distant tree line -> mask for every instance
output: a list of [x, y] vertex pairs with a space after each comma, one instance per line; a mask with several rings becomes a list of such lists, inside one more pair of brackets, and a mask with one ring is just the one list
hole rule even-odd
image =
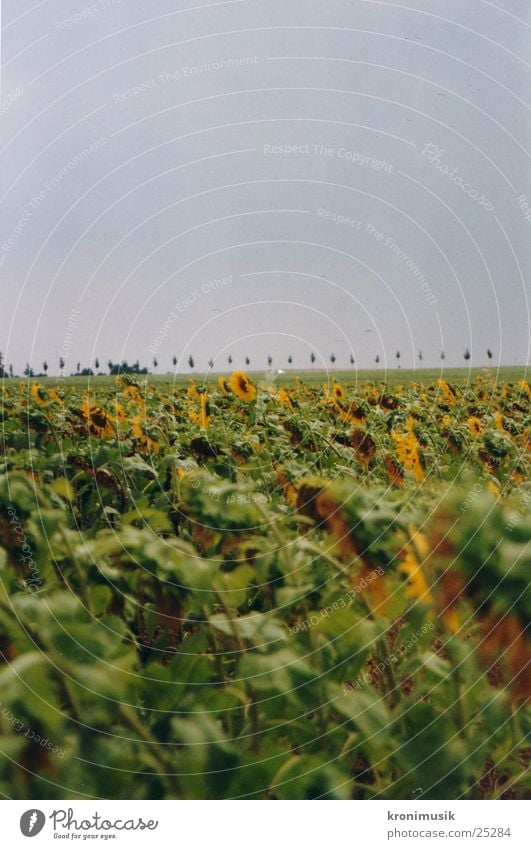
[[[129, 364], [127, 360], [116, 362], [109, 359], [107, 363], [108, 374], [114, 376], [122, 374], [137, 375], [146, 375], [150, 373], [148, 366], [141, 367], [138, 359], [133, 363]], [[80, 361], [76, 365], [76, 369], [69, 374], [74, 377], [88, 377], [104, 373], [100, 371], [100, 361], [97, 356], [94, 361], [94, 369], [90, 367], [82, 367]], [[23, 371], [23, 376], [41, 378], [47, 377], [49, 368], [46, 360], [42, 364], [42, 371], [35, 371], [28, 362]], [[17, 377], [11, 364], [6, 368], [2, 354], [0, 351], [0, 378]], [[195, 360], [191, 353], [186, 361], [191, 372], [195, 369]], [[58, 362], [60, 373], [64, 373], [66, 364], [64, 358], [60, 357]], [[463, 354], [465, 362], [471, 361], [471, 352], [467, 346]], [[175, 354], [171, 360], [174, 372], [177, 372], [178, 358]], [[395, 355], [399, 369], [401, 367], [401, 351], [397, 350]], [[317, 358], [315, 353], [311, 352], [309, 358], [311, 366], [315, 364]], [[328, 357], [333, 367], [337, 360], [336, 355], [332, 352]], [[273, 356], [267, 355], [267, 367], [272, 368], [274, 360]], [[290, 353], [286, 359], [287, 365], [291, 366], [295, 360]], [[485, 351], [489, 361], [493, 358], [493, 351], [489, 348]], [[227, 357], [227, 363], [230, 368], [233, 363], [233, 357], [230, 353]], [[209, 358], [208, 363], [209, 370], [214, 368], [214, 358]], [[160, 365], [156, 356], [152, 362], [154, 370]], [[245, 356], [245, 367], [251, 366], [251, 358]], [[354, 355], [350, 353], [349, 360], [351, 366], [355, 365]], [[444, 361], [447, 355], [443, 349], [440, 354], [440, 359]], [[378, 352], [374, 358], [376, 364], [380, 364], [380, 355]], [[418, 358], [421, 363], [424, 356], [421, 349], [418, 353]]]

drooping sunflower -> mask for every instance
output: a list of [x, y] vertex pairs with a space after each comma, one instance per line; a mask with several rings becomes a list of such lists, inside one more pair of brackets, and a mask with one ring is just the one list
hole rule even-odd
[[145, 405], [144, 399], [139, 389], [136, 385], [132, 384], [127, 384], [123, 390], [123, 394], [126, 400], [130, 401], [136, 405], [143, 408]]
[[210, 423], [211, 419], [211, 412], [207, 394], [206, 392], [199, 392], [200, 404], [200, 408], [199, 412], [191, 410], [189, 414], [192, 422], [199, 425], [202, 429], [206, 429]]
[[190, 400], [197, 398], [199, 393], [198, 392], [196, 382], [192, 380], [187, 390], [187, 395]]
[[431, 601], [432, 597], [421, 563], [425, 560], [429, 552], [429, 546], [425, 536], [418, 531], [410, 529], [411, 537], [410, 543], [405, 546], [402, 553], [402, 561], [400, 565], [400, 572], [406, 576], [408, 587], [406, 591], [406, 597], [417, 600]]
[[455, 389], [451, 386], [444, 380], [440, 378], [439, 382], [439, 387], [444, 397], [445, 401], [451, 405], [455, 405], [457, 399], [457, 395]]
[[505, 424], [503, 415], [499, 412], [494, 412], [493, 416], [496, 428], [498, 430], [503, 433], [506, 433], [507, 431]]
[[344, 401], [346, 397], [345, 391], [342, 385], [338, 381], [334, 380], [332, 388], [332, 395], [334, 399], [338, 402]]
[[423, 481], [425, 476], [424, 469], [424, 465], [419, 450], [417, 437], [413, 431], [410, 431], [405, 434], [400, 434], [393, 431], [392, 436], [396, 446], [396, 450], [398, 458], [406, 470], [412, 472], [417, 482]]
[[483, 432], [483, 428], [481, 422], [479, 418], [475, 416], [470, 416], [468, 420], [469, 427], [471, 435], [475, 438], [479, 436]]
[[220, 376], [218, 379], [218, 385], [221, 391], [224, 395], [228, 395], [230, 392], [228, 384], [226, 379]]
[[84, 401], [81, 411], [88, 424], [90, 433], [99, 439], [110, 438], [114, 437], [114, 429], [112, 419], [103, 409], [91, 403], [91, 399], [87, 396]]
[[120, 422], [125, 423], [127, 420], [127, 414], [125, 409], [121, 403], [115, 400], [113, 405], [114, 409], [114, 414], [113, 416], [116, 424]]
[[234, 394], [243, 401], [251, 402], [255, 400], [257, 392], [255, 387], [243, 371], [234, 371], [229, 380], [229, 385]]
[[151, 453], [158, 453], [160, 447], [158, 441], [150, 437], [146, 431], [141, 415], [136, 415], [131, 421], [131, 427], [134, 438], [139, 442], [142, 450]]
[[55, 390], [45, 390], [39, 383], [35, 382], [31, 384], [31, 389], [30, 389], [33, 401], [40, 406], [48, 406], [52, 401], [60, 402], [61, 400]]
[[293, 410], [293, 405], [290, 396], [286, 390], [281, 389], [278, 393], [278, 401], [282, 406], [286, 406]]

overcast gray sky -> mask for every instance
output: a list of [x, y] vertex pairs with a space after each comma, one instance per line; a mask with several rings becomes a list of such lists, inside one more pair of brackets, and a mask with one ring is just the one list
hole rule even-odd
[[37, 370], [45, 358], [54, 373], [62, 353], [68, 371], [99, 359], [159, 360], [158, 372], [170, 369], [173, 354], [184, 364], [191, 351], [200, 370], [211, 356], [222, 369], [230, 352], [238, 366], [248, 354], [255, 368], [263, 368], [269, 352], [280, 368], [291, 353], [295, 366], [308, 367], [311, 350], [325, 363], [332, 351], [346, 367], [351, 353], [360, 367], [372, 366], [376, 354], [393, 367], [397, 348], [404, 366], [413, 365], [422, 349], [424, 365], [438, 364], [442, 348], [448, 365], [461, 365], [464, 348], [470, 347], [475, 365], [485, 363], [487, 346], [501, 364], [529, 361], [528, 285], [531, 262], [530, 76], [531, 4], [528, 0], [389, 0], [184, 0], [6, 0], [2, 5], [2, 194], [0, 351], [20, 371], [28, 359]]

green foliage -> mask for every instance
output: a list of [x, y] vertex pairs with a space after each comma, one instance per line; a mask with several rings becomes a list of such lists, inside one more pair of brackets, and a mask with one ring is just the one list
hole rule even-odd
[[132, 376], [89, 395], [73, 389], [7, 390], [3, 414], [5, 447], [0, 481], [0, 792], [12, 798], [476, 799], [525, 797], [528, 645], [524, 631], [531, 612], [528, 590], [531, 492], [528, 488], [529, 388], [527, 384], [453, 386], [359, 387], [296, 385], [287, 391], [262, 382], [237, 392], [228, 386], [137, 384]]

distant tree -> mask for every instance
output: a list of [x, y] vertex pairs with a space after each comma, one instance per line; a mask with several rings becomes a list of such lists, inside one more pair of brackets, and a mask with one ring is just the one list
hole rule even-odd
[[49, 367], [47, 362], [45, 360], [42, 365], [43, 370], [45, 374], [46, 375], [47, 375], [48, 369]]
[[423, 359], [423, 354], [422, 350], [419, 350], [418, 357], [421, 362]]
[[250, 359], [247, 355], [245, 358], [245, 362], [246, 366], [249, 366], [251, 361], [250, 360]]
[[96, 357], [95, 360], [95, 366], [96, 370], [99, 370], [100, 366], [100, 362], [98, 357]]
[[468, 348], [467, 347], [463, 355], [463, 356], [465, 360], [466, 361], [470, 360], [471, 356], [470, 352]]
[[81, 364], [79, 361], [76, 366], [76, 371], [78, 374], [81, 370]]
[[397, 350], [395, 355], [397, 360], [400, 360], [401, 354], [399, 350]]
[[34, 377], [34, 372], [29, 363], [26, 363], [26, 366], [24, 370], [23, 374], [28, 377]]
[[380, 358], [378, 353], [375, 358], [375, 362], [377, 365], [380, 361]]
[[353, 365], [354, 365], [355, 361], [353, 354], [351, 354], [350, 357], [350, 364]]
[[269, 355], [268, 354], [267, 360], [268, 366], [271, 367], [273, 362], [273, 358]]
[[73, 376], [82, 376], [84, 377], [93, 376], [94, 374], [93, 370], [90, 368], [83, 368]]
[[59, 359], [59, 367], [61, 372], [64, 370], [65, 366], [65, 361], [62, 356]]
[[289, 355], [287, 359], [288, 364], [292, 364], [293, 360], [293, 359], [292, 355]]
[[336, 360], [336, 357], [334, 353], [331, 353], [330, 358], [331, 363], [334, 364]]
[[315, 363], [316, 357], [314, 353], [312, 352], [310, 356], [311, 364], [313, 365]]
[[210, 358], [208, 362], [208, 365], [210, 369], [213, 369], [214, 365], [214, 362], [212, 358]]
[[[127, 361], [123, 361], [120, 363], [113, 363], [110, 359], [108, 362], [109, 375], [114, 376], [124, 374], [148, 374], [148, 368], [146, 367], [141, 368], [138, 360], [132, 364], [130, 366]], [[79, 373], [83, 376], [89, 375], [92, 373], [90, 369], [84, 369]]]
[[174, 369], [176, 368], [178, 360], [177, 356], [174, 355], [172, 358], [172, 363], [174, 367]]
[[158, 361], [156, 357], [154, 357], [153, 360], [153, 365], [154, 369], [156, 369], [158, 365]]
[[6, 374], [4, 366], [3, 356], [1, 352], [0, 353], [0, 378], [5, 378]]
[[191, 370], [192, 369], [193, 369], [195, 365], [193, 355], [192, 357], [191, 353], [188, 359], [188, 364]]
[[443, 349], [440, 356], [441, 360], [445, 360], [445, 353]]
[[9, 375], [12, 379], [14, 377], [14, 373], [13, 366], [11, 363], [9, 366]]
[[228, 360], [228, 364], [231, 365], [233, 361], [232, 355], [230, 354], [229, 353]]
[[488, 359], [491, 360], [493, 356], [493, 354], [491, 350], [489, 349], [487, 349], [486, 354], [487, 352]]

